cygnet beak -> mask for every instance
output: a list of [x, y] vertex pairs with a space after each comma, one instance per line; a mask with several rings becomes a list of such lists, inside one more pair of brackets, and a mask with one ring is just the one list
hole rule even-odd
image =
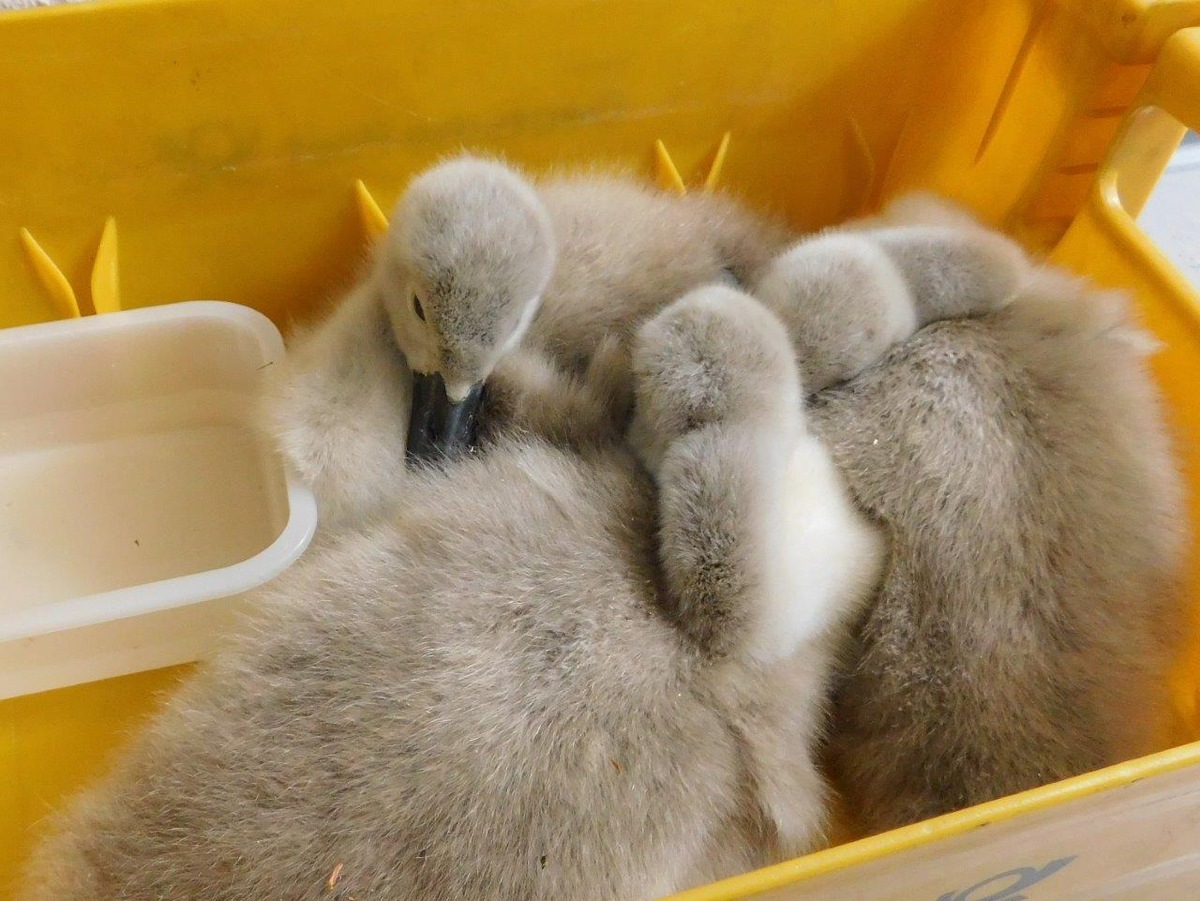
[[438, 373], [414, 373], [412, 387], [412, 404], [406, 451], [410, 463], [452, 458], [475, 447], [477, 434], [477, 420], [484, 396], [484, 383], [478, 383], [472, 386], [461, 400], [455, 402], [450, 399], [443, 376]]

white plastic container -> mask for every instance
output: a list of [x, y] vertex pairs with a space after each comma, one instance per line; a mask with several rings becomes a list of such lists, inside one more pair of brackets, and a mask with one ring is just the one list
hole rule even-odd
[[222, 302], [187, 302], [0, 331], [0, 603], [0, 699], [190, 661], [202, 654], [242, 594], [279, 574], [304, 551], [316, 527], [316, 504], [307, 489], [289, 482], [280, 461], [255, 434], [250, 421], [254, 392], [263, 370], [283, 358], [283, 342], [272, 322], [252, 309]]

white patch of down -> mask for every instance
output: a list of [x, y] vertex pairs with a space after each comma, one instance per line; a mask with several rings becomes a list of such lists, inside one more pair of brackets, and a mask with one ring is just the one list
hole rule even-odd
[[541, 305], [541, 293], [529, 300], [523, 309], [516, 325], [499, 350], [498, 357], [502, 357], [517, 346], [523, 339]]
[[748, 647], [752, 657], [764, 664], [791, 656], [807, 642], [819, 639], [876, 586], [884, 558], [884, 540], [879, 530], [854, 506], [843, 481], [825, 447], [814, 436], [802, 435], [794, 446], [784, 468], [782, 484], [773, 491], [762, 530], [760, 571], [763, 575], [763, 595], [757, 627]]

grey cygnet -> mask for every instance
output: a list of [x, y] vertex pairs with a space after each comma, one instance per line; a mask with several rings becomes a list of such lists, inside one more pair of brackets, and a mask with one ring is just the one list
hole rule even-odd
[[[594, 176], [550, 179], [536, 185], [502, 163], [467, 155], [440, 164], [415, 177], [397, 205], [390, 228], [365, 275], [321, 325], [296, 340], [284, 365], [271, 375], [265, 395], [264, 421], [295, 473], [316, 492], [325, 524], [364, 516], [403, 482], [412, 424], [430, 418], [425, 404], [441, 405], [443, 430], [457, 409], [479, 403], [479, 387], [505, 355], [520, 343], [544, 353], [558, 365], [581, 373], [604, 335], [619, 331], [627, 339], [642, 321], [687, 291], [734, 273], [744, 282], [765, 265], [782, 242], [782, 232], [721, 196], [672, 197], [622, 178]], [[414, 380], [418, 390], [417, 410], [412, 403]]]
[[1168, 676], [1187, 631], [1182, 583], [1187, 527], [1182, 482], [1170, 447], [1159, 395], [1147, 367], [1148, 338], [1135, 327], [1123, 296], [1091, 289], [1063, 273], [1034, 268], [1006, 308], [975, 320], [936, 323], [890, 351], [880, 363], [845, 384], [818, 394], [810, 416], [863, 509], [886, 528], [892, 555], [883, 582], [856, 629], [851, 661], [837, 690], [830, 762], [855, 818], [870, 833], [893, 828], [1126, 760], [1159, 749], [1170, 712]]
[[255, 622], [172, 698], [106, 779], [65, 811], [24, 882], [23, 901], [243, 901], [247, 898], [616, 901], [647, 899], [809, 850], [820, 837], [826, 811], [824, 782], [813, 764], [836, 646], [876, 581], [885, 551], [877, 529], [856, 512], [827, 453], [806, 429], [797, 367], [783, 325], [755, 300], [725, 287], [708, 287], [680, 299], [641, 328], [635, 345], [635, 452], [614, 444], [581, 451], [528, 438], [503, 441], [444, 470], [423, 471], [373, 519], [324, 533], [306, 557], [257, 598]]

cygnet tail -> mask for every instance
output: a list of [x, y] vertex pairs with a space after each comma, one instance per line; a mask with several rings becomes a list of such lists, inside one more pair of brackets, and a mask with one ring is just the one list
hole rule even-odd
[[1064, 271], [1050, 267], [1040, 267], [1032, 272], [1030, 278], [1013, 300], [1008, 312], [1031, 330], [1049, 336], [1071, 334], [1086, 338], [1103, 338], [1124, 343], [1139, 356], [1148, 357], [1162, 349], [1163, 344], [1139, 325], [1135, 316], [1132, 298], [1124, 292], [1116, 290], [1096, 290], [1085, 281]]

